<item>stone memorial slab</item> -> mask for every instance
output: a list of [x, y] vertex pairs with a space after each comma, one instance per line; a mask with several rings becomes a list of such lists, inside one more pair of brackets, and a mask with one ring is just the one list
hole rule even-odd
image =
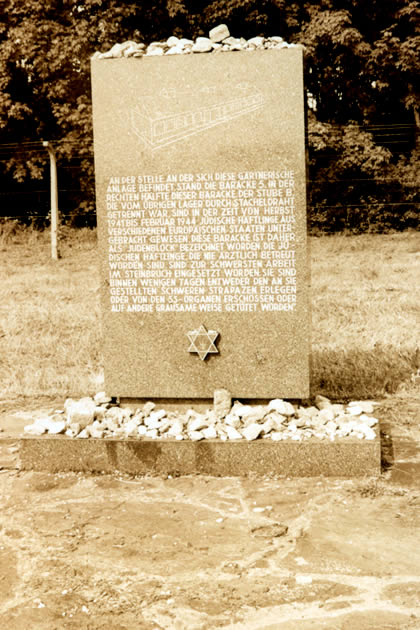
[[130, 398], [211, 398], [216, 389], [224, 388], [237, 398], [301, 398], [309, 396], [309, 358], [310, 336], [308, 296], [309, 275], [306, 239], [306, 201], [302, 51], [298, 48], [202, 55], [180, 55], [92, 60], [93, 121], [103, 324], [103, 344], [106, 390], [109, 395]]

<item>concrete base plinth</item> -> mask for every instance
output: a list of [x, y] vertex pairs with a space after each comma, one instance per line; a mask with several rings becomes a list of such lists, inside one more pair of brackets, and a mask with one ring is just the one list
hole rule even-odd
[[310, 440], [301, 442], [262, 440], [250, 441], [224, 441], [217, 440], [187, 441], [120, 439], [73, 439], [62, 436], [29, 437], [20, 439], [20, 468], [26, 470], [56, 472], [60, 471], [119, 472], [134, 474], [201, 474], [219, 476], [275, 475], [293, 477], [326, 476], [349, 477], [376, 476], [380, 474], [381, 457], [380, 435], [374, 440], [338, 439], [334, 441]]

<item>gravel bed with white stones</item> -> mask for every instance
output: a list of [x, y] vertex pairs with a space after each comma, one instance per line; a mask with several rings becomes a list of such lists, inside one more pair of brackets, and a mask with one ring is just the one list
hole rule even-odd
[[197, 37], [195, 40], [173, 36], [164, 41], [152, 42], [148, 45], [130, 40], [122, 43], [117, 43], [109, 50], [105, 52], [95, 52], [92, 59], [111, 59], [127, 57], [139, 58], [145, 56], [156, 56], [180, 54], [207, 53], [217, 53], [233, 51], [251, 51], [259, 49], [277, 49], [303, 47], [299, 44], [288, 43], [280, 36], [263, 37], [259, 36], [248, 39], [232, 37], [226, 25], [220, 24], [211, 30], [208, 37]]
[[271, 400], [267, 405], [248, 405], [235, 401], [223, 418], [211, 408], [203, 413], [190, 409], [185, 412], [169, 411], [157, 407], [154, 402], [148, 402], [136, 409], [121, 407], [102, 392], [93, 397], [85, 397], [78, 400], [67, 399], [62, 410], [52, 411], [50, 415], [40, 417], [23, 429], [27, 435], [64, 434], [71, 438], [121, 438], [190, 440], [194, 441], [210, 439], [229, 440], [254, 440], [258, 439], [291, 440], [354, 438], [372, 440], [377, 436], [374, 428], [378, 421], [372, 414], [377, 403], [370, 401], [354, 401], [347, 404], [336, 404], [322, 396], [317, 396], [313, 406], [306, 407], [279, 399]]

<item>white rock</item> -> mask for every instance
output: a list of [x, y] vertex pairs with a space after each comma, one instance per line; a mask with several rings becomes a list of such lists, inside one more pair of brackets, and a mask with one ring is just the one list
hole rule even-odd
[[164, 49], [168, 46], [167, 45], [166, 41], [154, 41], [150, 43], [147, 48], [159, 48]]
[[246, 45], [246, 40], [244, 40], [230, 36], [230, 37], [227, 38], [223, 40], [223, 44], [229, 46], [230, 51], [231, 50], [239, 50], [243, 49]]
[[123, 44], [117, 43], [108, 51], [104, 54], [111, 56], [109, 57], [114, 58], [122, 57], [124, 49]]
[[202, 432], [205, 439], [213, 439], [217, 438], [217, 432], [214, 426], [210, 426], [206, 428], [202, 431]]
[[94, 397], [93, 399], [96, 404], [97, 405], [104, 404], [108, 403], [112, 401], [112, 397], [107, 396], [105, 392], [98, 392]]
[[277, 432], [275, 431], [270, 433], [270, 438], [275, 441], [279, 441], [283, 439], [284, 439], [284, 433], [282, 432]]
[[209, 37], [211, 41], [216, 43], [221, 42], [225, 39], [231, 36], [228, 28], [226, 24], [221, 24], [211, 29], [209, 33]]
[[97, 406], [95, 407], [94, 418], [95, 420], [99, 419], [101, 420], [105, 417], [107, 409], [105, 406]]
[[213, 409], [209, 409], [205, 414], [205, 418], [206, 416], [208, 426], [213, 425], [218, 422], [218, 419]]
[[147, 427], [144, 425], [139, 425], [137, 431], [138, 435], [141, 436], [141, 437], [146, 435], [147, 431]]
[[[124, 432], [127, 437], [134, 437], [139, 434], [138, 433], [138, 423], [136, 419], [130, 419], [124, 426]], [[151, 428], [156, 428], [154, 427], [148, 427]]]
[[24, 427], [24, 432], [28, 434], [38, 436], [43, 434], [47, 431], [44, 425], [35, 421], [35, 422], [31, 424]]
[[188, 431], [191, 432], [199, 431], [204, 428], [208, 427], [208, 421], [205, 416], [200, 416], [190, 420], [188, 423]]
[[243, 406], [241, 413], [243, 422], [247, 424], [252, 424], [260, 420], [264, 419], [268, 412], [268, 408], [265, 406], [259, 405], [257, 406]]
[[172, 421], [167, 418], [160, 420], [161, 423], [160, 426], [158, 430], [159, 430], [160, 435], [164, 435], [164, 437], [168, 437], [166, 433], [168, 430], [172, 425]]
[[84, 397], [76, 401], [70, 399], [66, 401], [64, 407], [65, 407], [67, 422], [69, 424], [74, 423], [78, 423], [83, 427], [85, 427], [93, 421], [95, 416], [96, 404], [92, 398], [88, 397]]
[[164, 55], [164, 51], [162, 48], [158, 47], [154, 47], [152, 48], [148, 47], [145, 54], [148, 56], [160, 56]]
[[80, 431], [76, 437], [79, 438], [83, 438], [81, 439], [87, 438], [89, 437], [89, 433], [87, 429], [85, 428], [81, 431]]
[[264, 42], [264, 37], [256, 36], [257, 37], [250, 38], [247, 42], [247, 44], [252, 46], [259, 47], [263, 46]]
[[284, 416], [290, 416], [294, 415], [295, 411], [294, 406], [290, 403], [281, 399], [274, 399], [269, 402], [268, 407], [269, 411], [273, 410]]
[[223, 436], [227, 439], [226, 429], [226, 425], [219, 423], [218, 422], [215, 426], [215, 428], [217, 432], [218, 437], [220, 438]]
[[286, 417], [274, 411], [272, 411], [265, 417], [265, 421], [266, 423], [269, 419], [270, 420], [274, 423], [273, 429], [280, 431], [284, 429], [286, 421]]
[[372, 427], [378, 424], [378, 419], [374, 417], [363, 414], [360, 416], [360, 420], [362, 421], [369, 426]]
[[376, 438], [376, 434], [374, 430], [373, 429], [369, 427], [365, 427], [363, 432], [364, 434], [365, 439], [372, 440]]
[[350, 435], [354, 427], [352, 422], [343, 422], [345, 423], [340, 423], [339, 427], [338, 432], [341, 436], [346, 436]]
[[318, 412], [318, 418], [325, 422], [328, 422], [332, 420], [336, 417], [336, 415], [334, 411], [331, 407], [325, 407]]
[[297, 411], [298, 418], [303, 416], [308, 417], [313, 417], [317, 416], [319, 412], [318, 408], [314, 406], [311, 406], [306, 408], [304, 407], [299, 407]]
[[349, 405], [347, 408], [347, 413], [352, 416], [357, 416], [363, 413], [363, 410], [361, 406], [357, 405]]
[[354, 406], [359, 407], [361, 408], [363, 413], [368, 414], [373, 413], [376, 405], [379, 404], [372, 401], [353, 401], [348, 404], [348, 408], [350, 408]]
[[277, 429], [277, 425], [273, 418], [269, 417], [262, 425], [262, 433], [265, 435], [269, 433], [275, 429]]
[[315, 398], [315, 404], [318, 409], [322, 409], [326, 407], [331, 405], [331, 401], [327, 398], [321, 395], [317, 395]]
[[67, 430], [66, 433], [67, 435], [71, 434], [71, 437], [74, 437], [79, 434], [82, 428], [79, 423], [73, 423], [69, 425]]
[[125, 42], [116, 44], [106, 53], [105, 53], [108, 57], [108, 55], [113, 58], [118, 58], [124, 56], [124, 52], [129, 49], [135, 47], [136, 47], [136, 43], [130, 40]]
[[150, 429], [160, 429], [162, 422], [160, 418], [155, 416], [153, 415], [155, 414], [150, 414], [152, 415], [144, 420], [144, 425]]
[[180, 42], [179, 38], [175, 36], [171, 36], [167, 39], [166, 44], [169, 47], [178, 46]]
[[254, 440], [258, 438], [262, 431], [262, 425], [260, 425], [255, 423], [249, 425], [243, 429], [242, 430], [242, 434], [248, 441]]
[[145, 437], [152, 439], [156, 439], [158, 436], [158, 431], [155, 429], [150, 429], [146, 431]]
[[330, 433], [333, 432], [335, 432], [337, 429], [338, 428], [337, 423], [332, 420], [331, 420], [327, 422], [325, 426], [325, 430]]
[[47, 418], [45, 422], [45, 427], [48, 433], [53, 434], [57, 434], [64, 433], [65, 430], [67, 425], [65, 420], [55, 420]]
[[248, 412], [252, 411], [252, 407], [248, 405], [244, 405], [238, 401], [235, 401], [231, 409], [230, 414], [235, 415], [239, 417], [241, 417], [247, 413]]
[[311, 584], [312, 582], [312, 577], [308, 575], [296, 575], [295, 580], [296, 580], [296, 584], [302, 585]]
[[177, 419], [173, 423], [171, 427], [168, 431], [168, 435], [172, 437], [177, 437], [183, 433], [183, 424], [181, 420]]
[[141, 57], [145, 54], [143, 50], [139, 48], [138, 44], [133, 44], [132, 46], [128, 48], [123, 51], [123, 56], [126, 57], [131, 57], [135, 56], [137, 57]]
[[185, 412], [185, 418], [186, 422], [188, 422], [194, 419], [203, 417], [203, 414], [202, 414], [195, 410], [191, 408]]
[[90, 426], [85, 431], [89, 430], [89, 433], [90, 437], [97, 439], [102, 439], [104, 436], [104, 431], [102, 428]]
[[193, 441], [198, 441], [204, 439], [204, 436], [202, 432], [200, 431], [192, 431], [188, 433], [189, 438]]
[[151, 401], [149, 401], [145, 403], [142, 410], [145, 416], [148, 416], [155, 408], [155, 403]]
[[224, 424], [231, 427], [238, 428], [241, 424], [241, 420], [238, 415], [232, 414], [228, 414], [224, 419]]
[[210, 52], [213, 48], [212, 43], [210, 39], [205, 37], [197, 37], [196, 41], [192, 47], [192, 52], [197, 53], [205, 53]]
[[163, 409], [159, 409], [161, 410], [154, 411], [149, 415], [149, 419], [154, 421], [156, 420], [160, 420], [166, 417], [167, 416], [167, 412]]
[[104, 421], [115, 423], [115, 425], [121, 424], [127, 416], [127, 410], [117, 407], [112, 407], [106, 410]]
[[242, 439], [242, 435], [232, 426], [226, 425], [225, 429], [227, 435], [230, 440], [233, 440]]

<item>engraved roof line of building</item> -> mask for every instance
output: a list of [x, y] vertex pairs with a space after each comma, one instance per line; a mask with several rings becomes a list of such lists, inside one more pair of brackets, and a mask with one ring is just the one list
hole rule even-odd
[[164, 116], [154, 119], [143, 113], [138, 107], [132, 110], [131, 115], [132, 131], [148, 145], [154, 148], [160, 147], [198, 133], [203, 130], [226, 122], [254, 110], [258, 109], [264, 105], [264, 97], [261, 92], [255, 92], [248, 96], [238, 97], [222, 103], [217, 103], [211, 106], [196, 108], [198, 109]]
[[[252, 88], [249, 84], [241, 83], [235, 86], [229, 85], [225, 87], [207, 86], [197, 89], [192, 88], [190, 90], [171, 88], [163, 88], [158, 95], [143, 96], [140, 101], [136, 106], [136, 108], [152, 119], [161, 118], [196, 111], [204, 106], [211, 107], [218, 105], [223, 105], [243, 98], [252, 99], [253, 96], [262, 95], [258, 88]], [[186, 96], [190, 98], [179, 98]]]

